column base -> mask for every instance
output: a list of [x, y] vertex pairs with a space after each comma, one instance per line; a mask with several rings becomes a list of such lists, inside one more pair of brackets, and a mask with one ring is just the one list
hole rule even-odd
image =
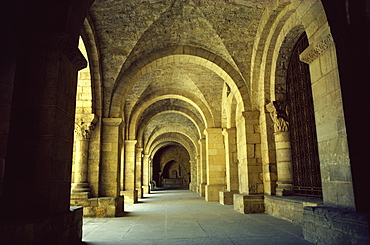
[[313, 207], [308, 206], [304, 207], [302, 228], [304, 239], [305, 239], [316, 244], [370, 244], [369, 232], [370, 224], [370, 214], [363, 214], [348, 210], [335, 207], [321, 206]]
[[233, 195], [234, 203], [234, 210], [244, 214], [255, 213], [264, 213], [265, 209], [264, 204], [264, 196], [262, 195], [255, 195], [239, 194], [235, 194]]
[[205, 200], [208, 201], [219, 201], [219, 193], [220, 191], [224, 191], [226, 187], [225, 185], [206, 185], [205, 190]]
[[197, 188], [196, 183], [192, 182], [190, 182], [189, 185], [189, 190], [196, 192], [197, 190]]
[[276, 184], [277, 184], [276, 191], [276, 195], [279, 196], [289, 196], [293, 195], [293, 187], [292, 183], [286, 183], [279, 181], [277, 181]]
[[143, 190], [143, 194], [150, 194], [150, 186], [149, 185], [147, 186], [142, 186]]
[[72, 183], [71, 186], [71, 191], [72, 193], [85, 192], [89, 192], [92, 190], [89, 187], [89, 183]]
[[97, 217], [101, 218], [108, 217], [119, 217], [124, 215], [124, 197], [120, 196], [121, 197], [109, 197], [91, 198], [87, 200], [88, 205], [84, 205], [83, 214], [84, 217]]
[[225, 205], [233, 205], [234, 201], [233, 203], [233, 195], [238, 193], [238, 191], [220, 191], [219, 194], [219, 200], [220, 204]]
[[136, 189], [138, 197], [138, 199], [144, 198], [143, 197], [143, 188], [141, 187], [140, 187], [136, 188]]
[[122, 196], [124, 196], [124, 203], [127, 204], [133, 204], [138, 202], [138, 191], [136, 190], [127, 190], [125, 191], [121, 191], [120, 194]]
[[70, 205], [73, 206], [86, 206], [82, 204], [83, 202], [88, 200], [90, 196], [90, 192], [72, 192], [70, 196]]
[[199, 190], [199, 194], [201, 197], [205, 197], [205, 191], [206, 183], [202, 183], [201, 185], [200, 183]]

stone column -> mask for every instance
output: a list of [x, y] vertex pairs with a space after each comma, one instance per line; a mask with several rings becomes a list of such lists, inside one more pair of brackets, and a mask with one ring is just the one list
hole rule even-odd
[[137, 202], [138, 200], [137, 190], [135, 190], [135, 166], [136, 168], [135, 146], [137, 142], [137, 140], [125, 140], [125, 152], [124, 177], [125, 175], [124, 184], [125, 190], [120, 193], [125, 197], [125, 203], [128, 204], [132, 204]]
[[150, 193], [150, 189], [149, 180], [150, 182], [149, 173], [149, 156], [148, 154], [144, 154], [143, 159], [143, 165], [142, 182], [143, 194], [148, 194]]
[[90, 190], [88, 182], [88, 162], [89, 142], [91, 134], [94, 128], [97, 118], [94, 114], [77, 114], [75, 119], [74, 142], [75, 146], [74, 177], [71, 190], [72, 194], [78, 193], [83, 196], [80, 197], [88, 198], [90, 194]]
[[271, 116], [274, 123], [274, 131], [276, 150], [277, 172], [277, 182], [276, 195], [280, 196], [293, 195], [293, 174], [291, 156], [291, 150], [289, 129], [289, 125], [287, 116], [286, 111], [286, 104], [282, 101], [274, 101], [267, 105], [266, 108], [270, 113]]
[[198, 193], [200, 193], [200, 185], [201, 181], [200, 183], [201, 177], [201, 168], [200, 155], [198, 154], [195, 159], [196, 161], [197, 174], [196, 191]]
[[225, 179], [225, 173], [226, 169], [225, 162], [225, 152], [222, 132], [222, 128], [207, 128], [204, 132], [206, 136], [206, 152], [207, 174], [207, 184], [205, 190], [205, 197], [206, 201], [219, 201], [219, 192], [224, 191], [226, 186]]
[[[196, 158], [193, 159], [195, 160], [191, 160], [189, 161], [190, 165], [190, 178], [189, 189], [192, 191], [196, 191], [197, 183], [197, 168], [196, 164], [197, 164]], [[189, 176], [187, 175], [185, 174], [185, 176]]]
[[122, 122], [122, 118], [103, 118], [102, 121], [102, 146], [101, 155], [102, 159], [100, 167], [100, 185], [99, 183], [100, 196], [107, 197], [118, 197], [120, 192], [120, 166], [121, 156], [122, 134], [121, 135], [122, 130], [121, 126]]
[[238, 178], [239, 180], [238, 171], [238, 164], [236, 144], [236, 128], [232, 128], [228, 129], [223, 129], [222, 133], [224, 137], [225, 146], [226, 176], [226, 191], [220, 191], [220, 203], [224, 205], [233, 205], [233, 194], [238, 193], [239, 183]]
[[199, 193], [201, 197], [205, 197], [205, 187], [207, 184], [207, 173], [206, 154], [206, 139], [204, 138], [200, 140], [199, 139], [200, 151], [200, 160], [199, 158], [200, 166], [200, 180]]
[[263, 190], [262, 169], [261, 138], [259, 124], [259, 118], [260, 114], [259, 111], [244, 111], [237, 120], [238, 130], [238, 139], [239, 171], [239, 178], [240, 184], [239, 188], [240, 194], [234, 194], [233, 198], [234, 204], [234, 209], [242, 213], [264, 213], [264, 201]]
[[142, 161], [143, 155], [142, 157], [143, 152], [143, 148], [139, 147], [137, 147], [135, 153], [135, 168], [136, 166], [135, 173], [135, 189], [137, 190], [138, 194], [138, 198], [142, 198], [143, 197], [142, 178], [142, 173], [143, 169], [142, 165]]

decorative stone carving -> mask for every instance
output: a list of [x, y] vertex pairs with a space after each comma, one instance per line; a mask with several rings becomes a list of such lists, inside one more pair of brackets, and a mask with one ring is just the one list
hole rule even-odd
[[330, 47], [334, 45], [334, 41], [332, 36], [330, 32], [324, 36], [320, 38], [317, 39], [321, 41], [316, 42], [311, 45], [305, 50], [300, 54], [300, 60], [305, 63], [310, 64]]
[[272, 119], [274, 123], [274, 128], [275, 132], [287, 132], [289, 129], [288, 115], [287, 110], [287, 106], [285, 101], [274, 101], [266, 105], [266, 110], [269, 112]]
[[93, 114], [79, 114], [77, 115], [76, 116], [75, 123], [75, 127], [74, 131], [75, 135], [75, 139], [80, 140], [89, 140], [91, 136], [91, 134], [93, 130], [97, 119], [95, 115]]

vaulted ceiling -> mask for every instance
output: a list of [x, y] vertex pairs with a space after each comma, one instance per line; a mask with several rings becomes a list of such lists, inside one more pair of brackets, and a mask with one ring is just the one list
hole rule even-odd
[[[106, 117], [122, 117], [125, 123], [125, 139], [137, 139], [139, 146], [149, 149], [164, 142], [188, 144], [188, 150], [195, 154], [194, 148], [206, 127], [222, 127], [222, 98], [227, 84], [233, 88], [244, 86], [249, 81], [252, 49], [260, 18], [269, 1], [265, 0], [146, 0], [96, 0], [90, 10], [88, 20], [95, 39], [101, 62], [104, 113]], [[235, 74], [232, 79], [229, 74]]]

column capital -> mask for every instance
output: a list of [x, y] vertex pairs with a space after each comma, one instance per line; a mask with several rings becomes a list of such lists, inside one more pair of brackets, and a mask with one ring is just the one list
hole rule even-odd
[[76, 114], [75, 121], [75, 130], [74, 128], [75, 138], [78, 140], [89, 140], [91, 136], [91, 134], [95, 126], [95, 124], [97, 121], [97, 116], [94, 114]]
[[137, 141], [138, 140], [126, 140], [124, 141], [125, 145], [129, 146], [133, 146], [136, 145]]
[[119, 126], [122, 122], [123, 121], [122, 118], [102, 118], [102, 121], [104, 125], [109, 126]]
[[274, 123], [274, 128], [275, 132], [285, 132], [289, 131], [289, 125], [287, 113], [287, 105], [285, 101], [273, 101], [266, 105], [266, 110], [269, 112], [272, 119]]
[[223, 128], [223, 132], [222, 132], [224, 136], [230, 133], [236, 133], [237, 129], [236, 131], [236, 127], [231, 127], [233, 128]]
[[143, 150], [143, 148], [141, 147], [136, 147], [136, 152], [142, 152]]
[[222, 134], [222, 128], [206, 128], [204, 131], [204, 135], [215, 134]]
[[243, 111], [242, 114], [245, 118], [246, 119], [259, 119], [260, 113], [259, 111]]

